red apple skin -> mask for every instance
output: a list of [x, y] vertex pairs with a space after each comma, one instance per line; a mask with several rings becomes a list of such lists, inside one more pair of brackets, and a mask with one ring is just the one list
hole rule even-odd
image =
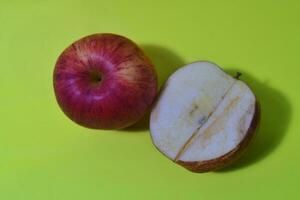
[[108, 33], [96, 34], [85, 37], [75, 42], [62, 52], [56, 63], [53, 76], [53, 81], [55, 94], [58, 104], [66, 115], [72, 120], [80, 125], [90, 128], [97, 129], [120, 129], [131, 125], [138, 121], [146, 112], [150, 108], [157, 93], [157, 74], [151, 62], [139, 47], [132, 41], [122, 36]]

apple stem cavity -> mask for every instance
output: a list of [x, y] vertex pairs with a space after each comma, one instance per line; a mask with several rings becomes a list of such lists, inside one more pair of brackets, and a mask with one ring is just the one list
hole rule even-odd
[[100, 72], [96, 71], [92, 70], [94, 71], [90, 71], [89, 74], [90, 79], [92, 83], [98, 84], [102, 81], [103, 77], [102, 79], [102, 74]]

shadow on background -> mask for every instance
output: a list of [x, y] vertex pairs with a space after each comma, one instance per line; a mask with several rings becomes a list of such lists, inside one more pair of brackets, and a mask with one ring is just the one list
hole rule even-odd
[[240, 80], [244, 81], [251, 87], [257, 98], [260, 104], [261, 110], [261, 119], [260, 124], [258, 130], [254, 139], [246, 151], [239, 160], [238, 160], [232, 165], [217, 172], [223, 173], [228, 172], [240, 169], [251, 165], [260, 161], [267, 156], [273, 152], [280, 144], [283, 140], [287, 130], [291, 117], [291, 106], [287, 98], [278, 90], [270, 87], [267, 82], [261, 82], [257, 80], [253, 77], [247, 73], [240, 70], [229, 69], [225, 71], [234, 76], [236, 73], [238, 71], [242, 73]]
[[158, 77], [158, 81], [159, 87], [163, 84], [174, 71], [185, 64], [184, 60], [177, 54], [169, 49], [166, 48], [158, 45], [146, 44], [142, 44], [141, 47], [144, 51], [146, 55], [150, 58], [154, 65], [156, 69]]
[[[156, 69], [158, 77], [158, 81], [159, 89], [163, 84], [174, 71], [185, 64], [183, 59], [178, 55], [174, 52], [164, 47], [158, 45], [148, 44], [142, 44], [140, 47], [142, 48], [146, 55], [150, 58], [154, 65]], [[150, 112], [147, 112], [143, 118], [135, 124], [127, 128], [123, 129], [125, 131], [140, 131], [147, 130], [149, 127], [149, 118]]]

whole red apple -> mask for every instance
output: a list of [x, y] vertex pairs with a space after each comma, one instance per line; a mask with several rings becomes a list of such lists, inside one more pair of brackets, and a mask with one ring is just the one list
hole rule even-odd
[[85, 127], [99, 129], [120, 129], [131, 125], [138, 121], [145, 113], [152, 104], [157, 92], [157, 74], [151, 62], [139, 47], [133, 42], [125, 37], [113, 34], [106, 33], [104, 34], [96, 34], [85, 37], [71, 44], [68, 48], [64, 50], [57, 60], [53, 75], [54, 89], [57, 101], [64, 113], [73, 121]]

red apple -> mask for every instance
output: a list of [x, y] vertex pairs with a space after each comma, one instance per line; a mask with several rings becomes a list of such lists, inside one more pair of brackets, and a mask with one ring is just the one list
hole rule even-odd
[[64, 50], [57, 60], [53, 75], [54, 89], [57, 101], [64, 113], [72, 120], [80, 125], [90, 128], [101, 129], [120, 129], [132, 125], [140, 119], [150, 107], [157, 93], [157, 77], [155, 69], [151, 62], [139, 47], [133, 42], [125, 37], [108, 33], [103, 34], [96, 34], [85, 37], [71, 44], [68, 48]]

